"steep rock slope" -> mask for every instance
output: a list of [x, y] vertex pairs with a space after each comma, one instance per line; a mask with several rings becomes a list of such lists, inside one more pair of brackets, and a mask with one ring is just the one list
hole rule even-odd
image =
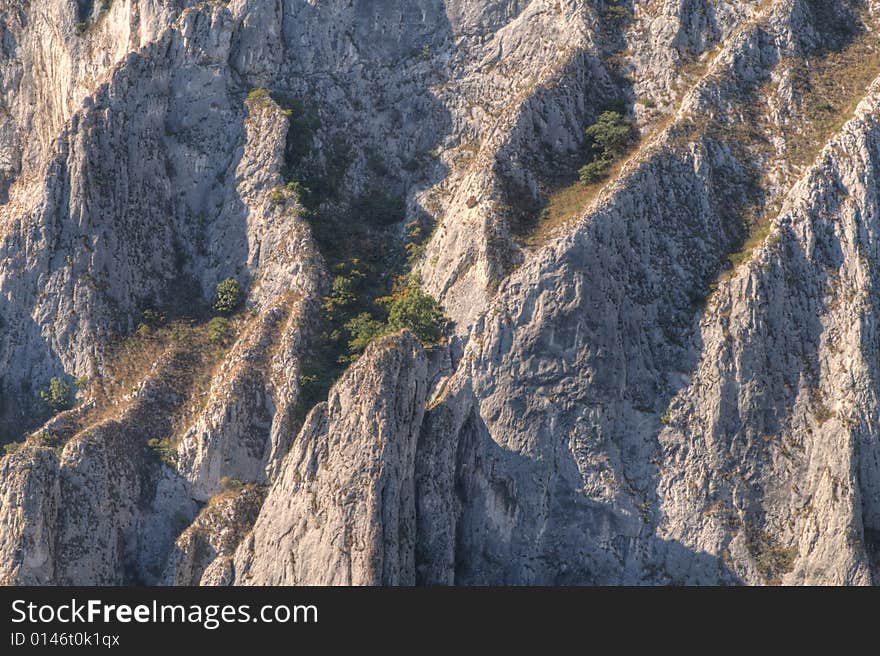
[[214, 496], [189, 527], [182, 533], [168, 557], [162, 582], [171, 585], [229, 585], [233, 579], [232, 561], [235, 551], [245, 532], [253, 526], [265, 495], [263, 490], [254, 486], [246, 486], [238, 490], [231, 490]]
[[[192, 518], [199, 503], [218, 490], [224, 476], [262, 483], [288, 447], [305, 321], [322, 285], [323, 265], [292, 196], [270, 194], [283, 184], [280, 172], [289, 120], [271, 99], [249, 99], [225, 65], [231, 49], [232, 18], [228, 10], [207, 6], [183, 13], [151, 42], [126, 57], [69, 120], [39, 183], [21, 177], [12, 185], [11, 200], [3, 206], [6, 255], [3, 264], [7, 423], [12, 428], [41, 413], [35, 391], [53, 374], [89, 378], [70, 425], [60, 432], [51, 424], [28, 439], [60, 445], [87, 441], [108, 454], [89, 451], [85, 461], [61, 458], [63, 504], [83, 509], [83, 513], [65, 513], [54, 525], [55, 540], [96, 559], [80, 566], [74, 553], [65, 553], [65, 565], [47, 578], [60, 582], [155, 580], [174, 538]], [[216, 281], [232, 275], [249, 288], [249, 313], [238, 321], [239, 338], [218, 367], [219, 348], [188, 335]], [[168, 341], [132, 338], [120, 349], [119, 342], [137, 323], [142, 309], [165, 306], [183, 321]], [[143, 459], [149, 439], [179, 446], [181, 456], [158, 470]], [[160, 403], [132, 417], [130, 385], [147, 376], [137, 389], [159, 385]], [[118, 351], [135, 354], [132, 380], [121, 380]], [[147, 373], [156, 351], [178, 361], [155, 376]], [[119, 494], [136, 505], [120, 509], [109, 499]], [[88, 545], [94, 538], [114, 551], [110, 554]], [[77, 481], [65, 498], [64, 473]], [[89, 525], [96, 516], [108, 524], [105, 531]], [[161, 487], [169, 476], [177, 487], [173, 494]], [[120, 436], [112, 421], [117, 417], [128, 429]], [[94, 464], [92, 457], [107, 458], [114, 466]], [[237, 396], [238, 412], [228, 401]], [[77, 501], [81, 489], [89, 502]]]
[[[880, 15], [876, 1], [586, 0], [362, 2], [197, 2], [116, 0], [109, 2], [0, 2], [0, 312], [4, 431], [27, 441], [3, 460], [0, 484], [0, 577], [7, 583], [349, 584], [870, 583], [879, 576], [880, 494], [876, 438], [875, 249], [878, 51], [873, 39]], [[409, 262], [452, 320], [447, 345], [426, 352], [408, 332], [374, 342], [306, 418], [301, 373], [320, 342], [333, 260], [320, 221], [363, 223], [376, 189], [403, 199], [407, 213], [381, 229], [390, 251], [412, 219], [430, 236]], [[608, 108], [626, 108], [642, 138], [599, 186], [572, 184], [590, 146], [583, 129]], [[44, 423], [38, 392], [54, 377], [84, 380], [75, 407]], [[214, 285], [231, 276], [245, 288], [245, 307], [225, 324], [208, 323]], [[145, 309], [164, 312], [167, 325], [150, 326]]]
[[312, 411], [272, 487], [252, 532], [235, 555], [235, 582], [241, 584], [410, 585], [414, 584], [415, 504], [415, 459], [417, 434], [422, 421], [426, 391], [427, 361], [420, 345], [410, 333], [375, 341], [332, 391], [329, 398]]
[[[719, 553], [726, 542], [731, 562], [742, 569], [753, 555], [761, 578], [789, 583], [869, 583], [877, 552], [878, 446], [876, 427], [876, 258], [874, 251], [878, 197], [876, 170], [880, 148], [880, 94], [876, 85], [853, 119], [822, 153], [816, 166], [794, 187], [767, 240], [749, 264], [721, 286], [700, 326], [703, 354], [691, 380], [670, 405], [670, 425], [660, 434], [661, 459], [667, 466], [661, 477], [666, 515], [663, 524], [676, 539]], [[682, 512], [700, 521], [681, 524]], [[760, 581], [752, 570], [742, 575]]]

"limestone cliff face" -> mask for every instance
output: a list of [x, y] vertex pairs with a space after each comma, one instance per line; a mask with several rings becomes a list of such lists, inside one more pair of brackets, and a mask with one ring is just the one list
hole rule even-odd
[[[176, 0], [0, 2], [0, 425], [11, 452], [0, 461], [0, 581], [5, 583], [292, 584], [871, 584], [880, 580], [880, 480], [877, 276], [880, 196], [879, 4], [874, 0], [638, 0], [198, 1]], [[398, 272], [405, 224], [415, 219], [426, 236], [408, 265], [451, 320], [442, 345], [425, 350], [408, 331], [375, 340], [313, 409], [305, 387], [327, 336], [325, 296], [338, 269], [321, 219], [365, 222], [362, 199], [377, 189], [405, 200], [406, 218], [384, 229], [388, 280]], [[641, 137], [598, 185], [583, 187], [574, 180], [592, 148], [584, 129], [609, 107], [629, 115]], [[209, 322], [215, 285], [228, 277], [239, 282], [246, 298], [233, 317]], [[56, 377], [76, 392], [71, 408], [50, 418], [39, 394]]]
[[[876, 295], [874, 241], [878, 188], [873, 176], [880, 152], [880, 95], [875, 84], [856, 116], [822, 152], [818, 161], [793, 188], [766, 241], [750, 262], [722, 285], [699, 326], [703, 352], [690, 380], [672, 399], [669, 425], [659, 434], [661, 461], [667, 465], [660, 477], [664, 514], [662, 533], [707, 551], [720, 552], [726, 542], [731, 566], [745, 580], [780, 578], [783, 583], [870, 583], [877, 570], [878, 445], [876, 427], [876, 338], [872, 318]], [[785, 572], [768, 570], [759, 557], [773, 550], [787, 550], [791, 561]], [[719, 467], [730, 474], [722, 479], [708, 473]], [[758, 575], [749, 566], [749, 554], [757, 558]], [[685, 529], [682, 512], [692, 517]]]
[[265, 496], [265, 491], [258, 487], [250, 485], [237, 490], [226, 491], [214, 496], [189, 527], [182, 533], [168, 557], [162, 582], [170, 585], [229, 585], [233, 579], [232, 561], [236, 548], [245, 534], [254, 524]]
[[49, 449], [22, 451], [4, 458], [2, 511], [3, 515], [2, 550], [4, 584], [45, 585], [53, 583], [55, 579], [55, 553], [56, 547], [53, 526], [57, 519], [59, 492], [58, 469], [57, 460]]
[[333, 390], [326, 403], [314, 408], [283, 464], [253, 530], [236, 553], [234, 564], [236, 584], [413, 585], [416, 532], [415, 473], [416, 442], [425, 407], [427, 364], [422, 347], [411, 334], [376, 340]]

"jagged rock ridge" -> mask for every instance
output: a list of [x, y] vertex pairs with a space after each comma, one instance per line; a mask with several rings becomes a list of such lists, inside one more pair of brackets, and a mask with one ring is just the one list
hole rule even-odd
[[[347, 584], [872, 584], [880, 575], [880, 467], [876, 296], [880, 145], [880, 55], [872, 37], [880, 21], [880, 3], [869, 1], [587, 0], [362, 2], [204, 2], [116, 0], [53, 3], [0, 2], [0, 269], [4, 426], [31, 436], [2, 462], [0, 485], [0, 577], [6, 583]], [[414, 270], [453, 321], [445, 344], [426, 350], [407, 332], [376, 340], [306, 417], [300, 402], [303, 363], [312, 357], [333, 265], [312, 238], [315, 216], [285, 184], [293, 168], [334, 174], [323, 212], [348, 212], [362, 193], [379, 184], [406, 197], [407, 215], [435, 225]], [[587, 193], [572, 180], [588, 146], [584, 128], [609, 106], [622, 107], [636, 121], [642, 140], [603, 184]], [[216, 282], [233, 276], [247, 289], [247, 309], [234, 319], [235, 338], [220, 347], [210, 336], [203, 310]], [[53, 377], [88, 378], [74, 408], [39, 425], [37, 392]], [[133, 334], [145, 307], [167, 308], [179, 327], [146, 340]], [[534, 221], [548, 200], [554, 212], [564, 198], [578, 199], [555, 225]], [[306, 139], [308, 153], [291, 165], [291, 140]], [[311, 134], [297, 118], [301, 107], [319, 117]]]

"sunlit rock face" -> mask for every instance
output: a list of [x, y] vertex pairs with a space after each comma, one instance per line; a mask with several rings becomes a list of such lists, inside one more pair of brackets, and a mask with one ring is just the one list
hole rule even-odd
[[[11, 584], [342, 585], [871, 584], [880, 580], [880, 365], [877, 306], [880, 253], [880, 53], [871, 39], [880, 25], [879, 2], [644, 0], [620, 3], [579, 0], [375, 1], [0, 0], [0, 439], [9, 446], [0, 463], [0, 582]], [[401, 274], [439, 302], [447, 319], [440, 344], [419, 343], [417, 326], [387, 331], [360, 353], [327, 353], [341, 277], [352, 275], [352, 252], [381, 297]], [[578, 181], [578, 169], [599, 157], [601, 143], [586, 130], [610, 110], [632, 130], [597, 180]], [[232, 278], [242, 291], [233, 312], [212, 309], [217, 284]], [[375, 222], [375, 198], [394, 200], [400, 213]]]

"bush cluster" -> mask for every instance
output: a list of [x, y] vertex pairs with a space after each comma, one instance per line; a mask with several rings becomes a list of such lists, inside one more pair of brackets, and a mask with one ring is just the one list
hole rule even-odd
[[439, 303], [414, 284], [410, 284], [390, 297], [377, 301], [387, 309], [387, 318], [384, 322], [379, 320], [369, 313], [361, 313], [345, 325], [351, 337], [349, 344], [349, 359], [355, 359], [375, 338], [405, 329], [409, 330], [426, 346], [437, 344], [442, 338], [444, 325], [446, 321]]
[[161, 462], [170, 467], [175, 467], [176, 451], [169, 438], [153, 438], [148, 441], [148, 447], [154, 452]]
[[238, 281], [233, 278], [228, 278], [217, 284], [214, 306], [213, 304], [213, 309], [220, 314], [230, 315], [237, 309], [243, 298], [243, 294], [242, 289]]
[[592, 142], [593, 160], [580, 169], [579, 176], [582, 183], [591, 184], [604, 180], [607, 176], [613, 163], [624, 155], [636, 143], [637, 135], [632, 121], [622, 114], [615, 111], [605, 111], [600, 115], [595, 123], [587, 128], [586, 133]]
[[58, 377], [53, 377], [50, 381], [48, 388], [40, 392], [40, 397], [49, 410], [54, 414], [69, 409], [71, 405], [72, 399], [71, 389], [68, 384]]

